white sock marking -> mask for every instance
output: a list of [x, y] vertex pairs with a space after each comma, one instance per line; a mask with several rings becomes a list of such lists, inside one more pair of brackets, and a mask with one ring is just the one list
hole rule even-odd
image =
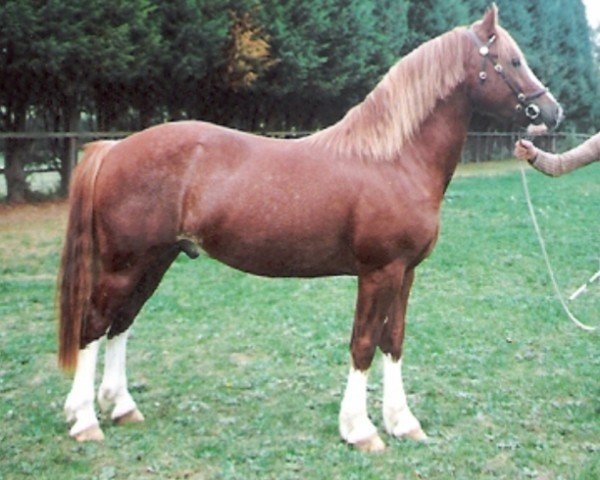
[[113, 420], [135, 409], [136, 405], [127, 388], [126, 367], [126, 349], [129, 332], [127, 331], [106, 341], [105, 364], [103, 378], [98, 393], [98, 401], [102, 410], [106, 411], [114, 404], [115, 406], [111, 415]]
[[99, 424], [94, 409], [94, 388], [96, 364], [99, 345], [99, 340], [90, 343], [85, 349], [79, 350], [76, 370], [71, 390], [66, 400], [64, 409], [69, 422], [74, 421], [74, 425], [70, 428], [70, 435], [74, 436], [90, 427]]
[[402, 358], [395, 362], [390, 355], [385, 355], [383, 360], [384, 374], [383, 417], [386, 430], [389, 434], [399, 437], [413, 431], [421, 428], [420, 423], [411, 412], [408, 406], [402, 379]]
[[366, 439], [376, 434], [376, 428], [368, 417], [367, 410], [367, 373], [351, 368], [348, 378], [348, 382], [341, 405], [341, 409], [339, 419], [339, 427], [342, 438], [349, 443], [353, 444]]

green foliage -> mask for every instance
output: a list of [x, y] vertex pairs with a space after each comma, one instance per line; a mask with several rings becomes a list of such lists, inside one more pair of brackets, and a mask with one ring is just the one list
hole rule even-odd
[[[107, 436], [102, 444], [78, 444], [68, 437], [62, 407], [71, 379], [57, 371], [53, 300], [55, 279], [66, 212], [64, 203], [0, 209], [0, 323], [0, 479], [40, 479], [368, 479], [595, 479], [600, 471], [600, 424], [598, 420], [598, 336], [584, 333], [568, 322], [552, 293], [525, 204], [515, 163], [486, 164], [486, 176], [477, 164], [469, 166], [470, 177], [458, 176], [450, 186], [442, 212], [442, 233], [432, 257], [419, 267], [410, 301], [403, 370], [409, 403], [432, 439], [422, 446], [383, 435], [389, 450], [377, 456], [353, 451], [338, 439], [337, 416], [349, 362], [348, 349], [356, 285], [351, 277], [310, 280], [257, 278], [233, 270], [208, 259], [179, 258], [136, 321], [129, 347], [128, 370], [131, 392], [146, 417], [145, 424], [118, 428], [104, 415], [100, 420]], [[600, 170], [589, 167], [556, 180], [528, 171], [531, 192], [561, 287], [569, 294], [598, 268], [596, 204], [589, 199], [597, 193]], [[369, 408], [373, 422], [382, 430], [380, 357], [376, 358], [370, 377]], [[600, 289], [597, 285], [571, 305], [577, 315], [590, 322], [597, 320]]]
[[37, 88], [36, 67], [41, 63], [36, 59], [36, 44], [30, 40], [36, 37], [39, 29], [38, 13], [32, 2], [7, 1], [0, 8], [0, 58], [0, 115], [2, 128], [8, 130], [22, 130], [25, 125], [26, 108], [33, 103], [31, 90]]
[[[40, 115], [49, 112], [55, 115], [63, 107], [72, 105], [79, 112], [87, 107], [95, 89], [102, 85], [128, 82], [134, 73], [143, 68], [148, 58], [145, 53], [156, 45], [158, 38], [148, 22], [151, 7], [148, 0], [137, 0], [125, 2], [85, 1], [59, 1], [39, 2], [31, 0], [7, 1], [0, 9], [2, 57], [0, 64], [0, 75], [6, 82], [2, 91], [7, 97], [18, 91], [27, 107], [34, 107]], [[8, 104], [4, 97], [2, 106]]]
[[210, 2], [194, 0], [178, 0], [171, 2], [152, 1], [156, 9], [153, 16], [160, 33], [160, 42], [155, 67], [159, 75], [140, 80], [150, 83], [145, 101], [158, 110], [157, 113], [160, 117], [164, 108], [167, 119], [175, 119], [187, 116], [186, 111], [194, 111], [196, 105], [206, 101], [212, 90], [212, 82], [225, 63], [223, 56], [229, 23], [228, 10], [228, 2]]
[[[479, 18], [488, 2], [481, 0], [424, 1], [396, 0], [252, 0], [195, 0], [69, 1], [8, 0], [0, 6], [0, 83], [0, 103], [5, 129], [23, 129], [24, 115], [46, 116], [49, 129], [74, 128], [80, 112], [91, 114], [101, 128], [136, 129], [164, 119], [195, 117], [255, 129], [259, 123], [272, 128], [312, 128], [330, 123], [363, 98], [399, 56], [457, 25], [467, 24]], [[581, 0], [532, 1], [498, 0], [501, 21], [521, 44], [535, 72], [548, 82], [567, 109], [569, 127], [586, 129], [595, 127], [600, 82]], [[264, 31], [270, 58], [269, 68], [260, 68], [243, 93], [229, 82], [226, 72], [232, 37], [232, 19], [239, 18], [250, 14], [255, 31]]]
[[[416, 1], [410, 2], [408, 17], [410, 36], [404, 50], [406, 54], [423, 43], [459, 25], [467, 25], [472, 19], [468, 13], [468, 4], [463, 0], [427, 0], [425, 1]], [[480, 18], [484, 9], [476, 13], [475, 18]]]
[[[304, 111], [299, 117], [301, 126], [308, 127], [313, 123], [323, 126], [340, 117], [348, 108], [362, 99], [378, 80], [397, 59], [407, 33], [406, 17], [407, 1], [317, 0], [303, 2], [266, 0], [261, 3], [264, 22], [272, 38], [274, 55], [280, 62], [264, 83], [263, 90], [276, 99], [280, 108], [290, 108], [295, 112]], [[298, 125], [297, 121], [291, 120], [292, 125]]]

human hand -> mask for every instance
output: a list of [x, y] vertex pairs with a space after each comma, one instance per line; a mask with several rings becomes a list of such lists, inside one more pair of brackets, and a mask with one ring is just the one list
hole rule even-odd
[[537, 156], [537, 150], [533, 143], [527, 140], [520, 139], [515, 143], [514, 154], [518, 159], [523, 160], [529, 161], [533, 159]]

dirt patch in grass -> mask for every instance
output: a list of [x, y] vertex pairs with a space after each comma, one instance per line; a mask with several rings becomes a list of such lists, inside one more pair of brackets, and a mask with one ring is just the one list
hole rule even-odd
[[47, 280], [48, 275], [54, 276], [54, 270], [50, 274], [42, 265], [57, 264], [67, 219], [67, 203], [63, 201], [13, 206], [9, 205], [0, 205], [0, 236], [2, 240], [2, 248], [0, 252], [0, 272], [7, 277], [22, 281]]
[[4, 204], [0, 203], [0, 233], [8, 231], [28, 231], [44, 226], [56, 226], [61, 227], [66, 224], [67, 212], [68, 205], [66, 201], [53, 201], [47, 202], [30, 204], [16, 205]]

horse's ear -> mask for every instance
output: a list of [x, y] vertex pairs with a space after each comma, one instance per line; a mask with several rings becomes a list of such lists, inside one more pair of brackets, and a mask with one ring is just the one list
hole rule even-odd
[[484, 32], [485, 32], [489, 35], [493, 35], [496, 30], [498, 15], [498, 9], [495, 3], [492, 3], [490, 7], [486, 11], [482, 20], [481, 26]]

